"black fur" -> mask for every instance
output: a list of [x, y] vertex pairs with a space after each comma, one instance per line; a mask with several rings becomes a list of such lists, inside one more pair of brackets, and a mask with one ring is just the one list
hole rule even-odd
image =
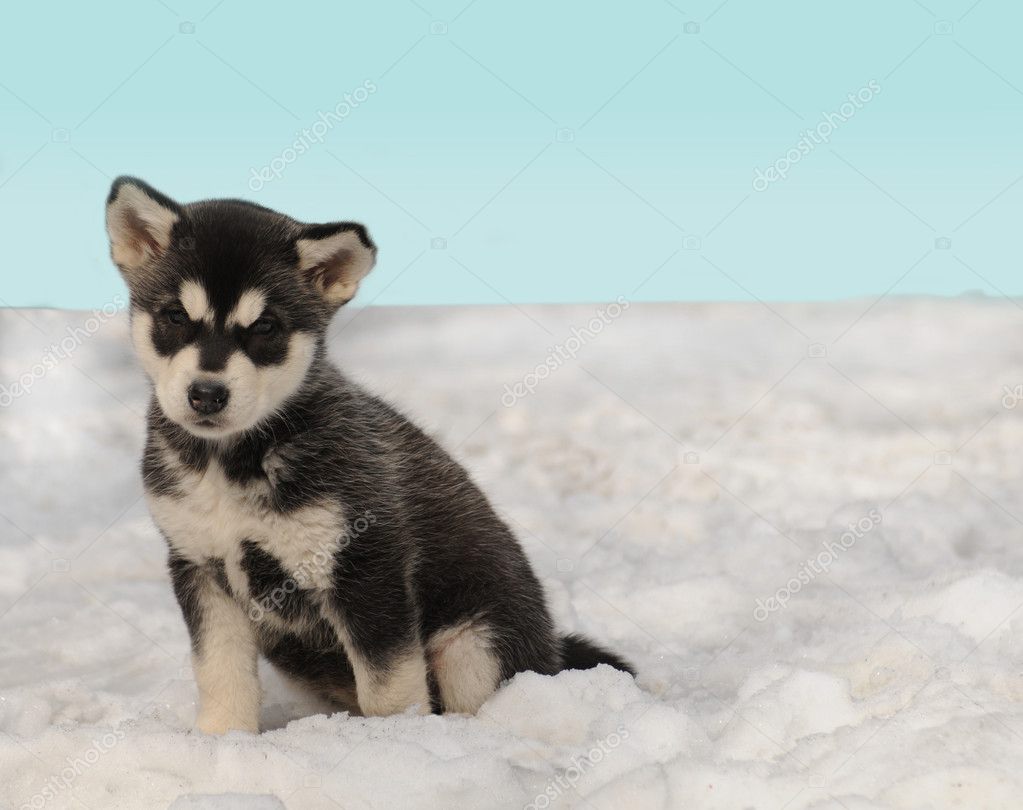
[[169, 557], [168, 566], [174, 592], [180, 607], [191, 638], [193, 649], [197, 649], [201, 641], [202, 623], [201, 590], [205, 576], [203, 567], [185, 559], [172, 551]]
[[616, 654], [603, 648], [584, 637], [577, 634], [568, 634], [562, 638], [562, 664], [565, 669], [587, 669], [595, 667], [600, 664], [607, 664], [615, 668], [629, 673], [635, 676], [635, 671], [625, 660]]
[[248, 585], [248, 596], [264, 609], [275, 613], [286, 622], [297, 622], [301, 619], [314, 620], [318, 617], [311, 595], [298, 585], [289, 583], [290, 577], [277, 559], [250, 540], [244, 540], [242, 544], [241, 568], [246, 574]]

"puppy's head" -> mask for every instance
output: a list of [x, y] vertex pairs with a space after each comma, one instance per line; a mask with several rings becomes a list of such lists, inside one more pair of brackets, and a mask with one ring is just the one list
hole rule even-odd
[[107, 202], [106, 217], [112, 257], [130, 287], [133, 343], [143, 367], [153, 383], [158, 404], [166, 416], [197, 436], [220, 439], [253, 427], [277, 411], [301, 386], [317, 353], [332, 313], [353, 297], [361, 280], [374, 266], [376, 249], [363, 226], [349, 222], [309, 225], [261, 207], [236, 200], [216, 200], [180, 205], [138, 179], [121, 177], [114, 182]]

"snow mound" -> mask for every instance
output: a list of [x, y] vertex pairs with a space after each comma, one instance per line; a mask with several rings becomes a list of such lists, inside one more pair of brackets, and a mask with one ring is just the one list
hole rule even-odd
[[[196, 708], [187, 635], [167, 579], [164, 544], [144, 511], [138, 471], [147, 388], [130, 355], [125, 316], [97, 319], [88, 313], [0, 309], [0, 627], [0, 807], [205, 810], [296, 808], [752, 808], [774, 810], [964, 807], [1017, 808], [1023, 791], [1023, 453], [1023, 367], [1014, 340], [1020, 311], [1009, 302], [888, 299], [823, 305], [634, 305], [542, 379], [535, 373], [552, 351], [595, 315], [596, 306], [343, 311], [330, 340], [331, 351], [349, 372], [411, 413], [464, 461], [522, 540], [563, 630], [585, 633], [633, 661], [639, 680], [606, 667], [548, 677], [522, 672], [504, 685], [475, 716], [361, 718], [331, 713], [265, 665], [262, 734], [208, 738], [191, 730]], [[508, 404], [503, 394], [526, 381], [532, 391]]]

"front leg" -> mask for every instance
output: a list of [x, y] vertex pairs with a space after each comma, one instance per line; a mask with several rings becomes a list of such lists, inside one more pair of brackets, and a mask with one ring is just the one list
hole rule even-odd
[[348, 556], [335, 570], [333, 586], [326, 598], [326, 612], [345, 649], [354, 671], [359, 708], [366, 716], [381, 716], [402, 713], [414, 704], [420, 713], [428, 714], [431, 709], [425, 656], [418, 630], [418, 611], [399, 565], [387, 573], [377, 568], [370, 577], [365, 564], [351, 559], [359, 553], [351, 548], [342, 553]]
[[222, 573], [219, 577], [213, 562], [198, 565], [171, 552], [169, 565], [173, 586], [191, 637], [193, 669], [200, 697], [200, 708], [196, 724], [197, 730], [211, 734], [221, 734], [234, 729], [257, 733], [261, 696], [257, 672], [258, 651], [253, 626], [244, 610], [224, 589]]

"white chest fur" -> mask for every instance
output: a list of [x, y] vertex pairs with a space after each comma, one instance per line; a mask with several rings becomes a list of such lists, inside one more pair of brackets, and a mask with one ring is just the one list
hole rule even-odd
[[295, 577], [304, 587], [327, 588], [332, 561], [344, 534], [344, 517], [339, 506], [332, 504], [310, 505], [282, 514], [269, 506], [270, 484], [264, 481], [242, 485], [229, 480], [218, 463], [212, 459], [203, 473], [179, 469], [179, 495], [149, 496], [149, 507], [155, 521], [176, 553], [198, 564], [215, 557], [224, 560], [231, 585], [241, 585], [241, 543], [246, 540], [255, 542], [279, 561], [288, 574]]

